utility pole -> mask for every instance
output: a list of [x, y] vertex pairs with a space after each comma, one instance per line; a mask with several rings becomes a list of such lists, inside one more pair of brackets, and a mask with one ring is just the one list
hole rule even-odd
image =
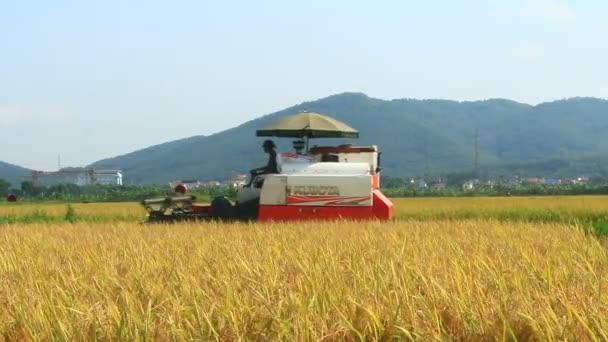
[[474, 144], [474, 171], [475, 177], [479, 177], [479, 130], [477, 127], [475, 131]]
[[425, 173], [424, 175], [425, 181], [428, 179], [430, 170], [429, 161], [429, 157], [428, 144], [425, 137], [424, 150], [425, 169]]
[[59, 153], [57, 156], [57, 164], [58, 170], [61, 170], [61, 157]]

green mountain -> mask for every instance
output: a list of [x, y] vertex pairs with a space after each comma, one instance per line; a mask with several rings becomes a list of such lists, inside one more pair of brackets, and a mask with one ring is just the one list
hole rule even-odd
[[[410, 176], [428, 174], [440, 175], [451, 172], [472, 170], [474, 166], [476, 132], [478, 132], [479, 164], [487, 170], [521, 170], [523, 165], [532, 164], [542, 170], [543, 162], [555, 159], [570, 160], [608, 155], [608, 141], [604, 134], [608, 128], [608, 101], [594, 98], [572, 98], [533, 106], [502, 99], [465, 102], [438, 100], [401, 99], [388, 101], [373, 98], [357, 93], [345, 93], [297, 105], [209, 136], [197, 136], [154, 146], [138, 151], [93, 163], [90, 167], [123, 169], [127, 182], [140, 183], [162, 183], [176, 179], [221, 180], [265, 163], [265, 156], [260, 147], [261, 139], [255, 136], [255, 131], [281, 117], [305, 110], [330, 115], [360, 130], [360, 140], [313, 141], [317, 144], [350, 142], [363, 145], [376, 143], [381, 149], [384, 174], [396, 176]], [[289, 139], [276, 139], [280, 151], [291, 151]]]
[[30, 175], [31, 170], [18, 166], [0, 161], [0, 179], [3, 179], [9, 182], [14, 187], [19, 187], [24, 178]]

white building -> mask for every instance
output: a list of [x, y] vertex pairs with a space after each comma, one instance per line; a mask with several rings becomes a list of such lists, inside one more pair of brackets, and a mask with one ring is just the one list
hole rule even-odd
[[35, 183], [40, 182], [44, 184], [71, 183], [78, 185], [91, 185], [95, 184], [110, 185], [123, 185], [123, 175], [121, 170], [63, 170], [51, 172], [41, 171], [32, 171], [32, 179]]
[[93, 180], [94, 184], [113, 185], [123, 185], [123, 176], [121, 170], [94, 170], [94, 178]]

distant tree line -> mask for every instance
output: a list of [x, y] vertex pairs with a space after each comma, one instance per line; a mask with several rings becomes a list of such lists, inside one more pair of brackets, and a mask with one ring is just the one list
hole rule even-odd
[[420, 188], [411, 186], [398, 188], [384, 188], [383, 191], [388, 197], [471, 197], [494, 196], [556, 196], [579, 195], [608, 195], [608, 184], [602, 185], [525, 185], [514, 187], [499, 185], [492, 188], [478, 188], [471, 190], [464, 190], [456, 188], [435, 189], [433, 188]]
[[559, 184], [555, 185], [541, 184], [522, 184], [514, 185], [503, 183], [498, 183], [490, 187], [486, 186], [478, 187], [468, 190], [464, 190], [462, 186], [464, 182], [473, 179], [476, 175], [472, 172], [459, 173], [449, 174], [441, 180], [445, 183], [445, 187], [438, 188], [433, 186], [433, 180], [420, 180], [424, 183], [428, 183], [428, 186], [422, 187], [419, 182], [412, 183], [408, 180], [398, 177], [382, 176], [381, 185], [384, 193], [391, 197], [460, 197], [483, 196], [549, 196], [572, 195], [608, 195], [608, 181], [602, 181], [596, 180], [589, 184]]
[[[459, 197], [482, 196], [539, 196], [562, 195], [608, 195], [608, 183], [547, 185], [534, 184], [513, 186], [504, 184], [498, 184], [492, 187], [480, 187], [470, 190], [463, 190], [460, 175], [456, 177], [446, 178], [446, 188], [435, 188], [430, 183], [428, 187], [421, 187], [418, 183], [413, 184], [408, 180], [398, 177], [383, 176], [381, 184], [384, 193], [391, 197]], [[9, 183], [0, 178], [0, 194], [2, 201], [10, 194], [15, 195], [21, 201], [35, 202], [40, 201], [79, 202], [111, 202], [140, 201], [147, 198], [160, 197], [175, 195], [173, 189], [165, 185], [125, 185], [121, 186], [109, 185], [90, 185], [80, 186], [73, 184], [58, 184], [47, 186], [37, 185], [28, 181], [22, 183], [20, 189], [11, 189]], [[220, 195], [235, 200], [239, 188], [225, 185], [220, 185], [194, 189], [187, 193], [196, 196], [199, 201], [208, 201]]]
[[[109, 202], [140, 201], [147, 198], [168, 196], [175, 195], [174, 191], [168, 185], [125, 185], [121, 186], [111, 185], [85, 185], [81, 186], [73, 184], [37, 185], [30, 181], [22, 182], [20, 189], [10, 189], [8, 183], [0, 179], [0, 194], [4, 199], [8, 194], [13, 194], [22, 201], [50, 201], [73, 202]], [[196, 196], [198, 200], [207, 200], [219, 196], [225, 196], [231, 198], [235, 198], [237, 189], [230, 186], [209, 186], [211, 187], [200, 188], [190, 191], [187, 193]]]

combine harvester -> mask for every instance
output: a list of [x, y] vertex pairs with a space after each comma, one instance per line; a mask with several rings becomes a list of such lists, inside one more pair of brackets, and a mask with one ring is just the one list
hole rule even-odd
[[252, 175], [249, 183], [240, 189], [234, 206], [228, 199], [221, 197], [215, 198], [209, 205], [195, 204], [195, 197], [183, 195], [187, 189], [179, 184], [175, 189], [181, 196], [151, 199], [141, 202], [149, 213], [148, 222], [167, 222], [185, 220], [210, 220], [214, 219], [227, 220], [287, 221], [308, 220], [336, 220], [340, 219], [361, 220], [377, 219], [388, 220], [392, 218], [394, 211], [392, 202], [379, 190], [380, 178], [379, 152], [377, 146], [354, 146], [350, 145], [328, 146], [315, 146], [309, 149], [309, 138], [358, 138], [358, 131], [339, 121], [320, 114], [304, 112], [284, 118], [257, 132], [256, 136], [265, 136], [297, 138], [293, 143], [294, 153], [277, 153], [278, 173]]

